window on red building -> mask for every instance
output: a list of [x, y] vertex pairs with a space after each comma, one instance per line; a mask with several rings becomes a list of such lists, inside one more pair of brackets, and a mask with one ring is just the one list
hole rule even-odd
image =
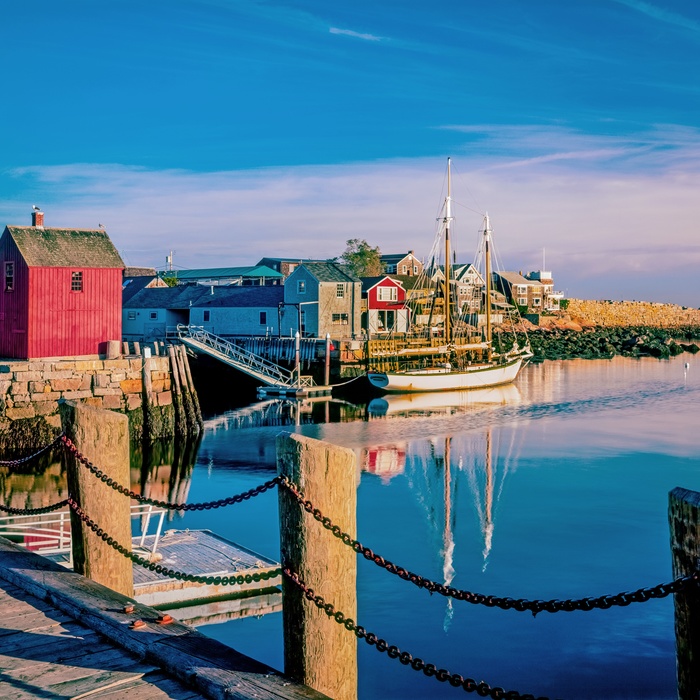
[[76, 292], [83, 292], [83, 275], [82, 271], [73, 271], [71, 279], [71, 291]]
[[14, 262], [5, 262], [5, 291], [14, 291]]

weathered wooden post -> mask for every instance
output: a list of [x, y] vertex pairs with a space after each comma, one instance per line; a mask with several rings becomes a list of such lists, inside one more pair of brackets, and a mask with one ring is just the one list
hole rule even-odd
[[324, 358], [325, 362], [324, 375], [324, 385], [329, 387], [330, 381], [330, 354], [331, 342], [330, 335], [331, 334], [327, 333], [325, 343], [325, 354]]
[[[130, 486], [128, 416], [73, 401], [64, 401], [60, 407], [62, 429], [80, 453], [99, 469], [123, 486]], [[66, 456], [68, 491], [82, 510], [111, 537], [126, 548], [131, 549], [130, 500], [101, 481], [80, 464], [73, 454], [67, 451]], [[71, 511], [72, 550], [75, 571], [114, 590], [129, 596], [134, 596], [132, 562], [110, 546], [89, 529], [75, 512]]]
[[[696, 700], [700, 695], [700, 588], [696, 586], [674, 595], [678, 694], [680, 700]], [[693, 491], [677, 487], [669, 493], [669, 518], [674, 578], [690, 575], [700, 569], [700, 492]]]
[[[337, 700], [355, 700], [357, 696], [357, 640], [355, 636], [305, 597], [304, 593], [292, 582], [283, 577], [283, 616], [285, 673]], [[356, 621], [356, 553], [344, 544], [303, 508], [287, 489], [279, 487], [279, 498], [282, 565], [297, 573], [306, 584], [347, 617]], [[356, 465], [354, 453], [350, 450], [296, 434], [281, 433], [277, 438], [277, 473], [288, 478], [316, 508], [352, 537], [356, 538]]]
[[296, 382], [296, 386], [300, 388], [300, 374], [301, 370], [300, 355], [300, 334], [298, 330], [295, 335], [295, 362]]

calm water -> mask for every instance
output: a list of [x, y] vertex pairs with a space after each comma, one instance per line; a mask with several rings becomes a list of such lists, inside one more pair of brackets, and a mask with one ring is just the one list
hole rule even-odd
[[[358, 539], [395, 563], [432, 579], [477, 592], [519, 598], [574, 598], [617, 593], [672, 580], [666, 505], [669, 491], [677, 485], [700, 491], [700, 451], [698, 413], [700, 402], [700, 361], [687, 355], [669, 361], [635, 360], [548, 362], [527, 367], [514, 387], [480, 393], [394, 398], [358, 407], [337, 402], [301, 407], [272, 402], [227, 412], [208, 419], [190, 479], [175, 481], [167, 474], [151, 480], [154, 496], [189, 488], [188, 502], [204, 501], [238, 493], [264, 482], [275, 473], [274, 437], [282, 430], [298, 432], [354, 449], [358, 459]], [[384, 639], [442, 668], [510, 689], [561, 698], [675, 698], [675, 661], [672, 600], [668, 599], [601, 611], [533, 615], [475, 606], [426, 593], [360, 558], [358, 562], [358, 622]], [[277, 496], [273, 491], [238, 506], [175, 517], [174, 527], [208, 528], [272, 558], [279, 559]], [[359, 695], [361, 699], [459, 697], [465, 693], [416, 672], [359, 642]], [[282, 668], [281, 614], [200, 627], [203, 632], [277, 668]]]
[[[375, 402], [366, 408], [314, 406], [314, 415], [277, 404], [224, 414], [208, 421], [192, 478], [189, 501], [199, 501], [236, 493], [262, 482], [274, 473], [274, 436], [281, 430], [294, 430], [353, 449], [358, 455], [358, 538], [386, 558], [427, 577], [465, 589], [502, 596], [534, 598], [571, 598], [616, 593], [672, 580], [666, 510], [668, 493], [675, 485], [700, 490], [700, 449], [697, 414], [700, 403], [700, 363], [686, 355], [670, 361], [634, 360], [549, 362], [527, 367], [514, 388], [480, 394], [423, 396]], [[533, 615], [480, 607], [432, 596], [360, 559], [358, 563], [358, 622], [391, 643], [447, 670], [522, 692], [569, 698], [675, 698], [675, 662], [672, 601], [668, 599], [603, 611]], [[271, 557], [278, 558], [277, 501], [274, 492], [222, 511], [187, 514], [181, 524], [187, 527], [208, 527]], [[452, 698], [464, 692], [429, 679], [361, 642], [358, 647], [360, 698]], [[282, 668], [281, 614], [201, 628], [204, 632], [274, 666]], [[269, 423], [297, 422], [289, 426], [253, 427], [264, 414]]]

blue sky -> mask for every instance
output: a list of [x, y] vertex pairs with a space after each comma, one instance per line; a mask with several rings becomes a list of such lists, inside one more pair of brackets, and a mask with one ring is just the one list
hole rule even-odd
[[352, 2], [225, 0], [61, 0], [0, 0], [0, 224], [29, 224], [32, 203], [46, 211], [46, 226], [105, 227], [127, 264], [162, 267], [171, 249], [175, 266], [185, 268], [252, 264], [264, 256], [327, 257], [341, 254], [348, 238], [364, 238], [387, 254], [413, 249], [419, 257], [428, 254], [443, 190], [446, 156], [453, 157], [457, 258], [471, 261], [483, 212], [490, 213], [501, 261], [511, 270], [552, 269], [556, 286], [571, 297], [656, 300], [700, 307], [700, 4], [694, 0], [528, 0], [432, 0], [356, 0]]

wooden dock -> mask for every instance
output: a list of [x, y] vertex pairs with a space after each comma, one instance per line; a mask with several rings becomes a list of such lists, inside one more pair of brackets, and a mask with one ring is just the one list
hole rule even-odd
[[[263, 573], [279, 568], [277, 563], [239, 545], [233, 543], [208, 530], [169, 530], [159, 539], [157, 551], [163, 558], [157, 562], [169, 568], [200, 576], [216, 576]], [[134, 564], [133, 569], [135, 597], [137, 601], [153, 606], [171, 606], [178, 603], [207, 600], [238, 595], [251, 591], [272, 592], [281, 582], [281, 575], [264, 581], [223, 586], [179, 581]], [[149, 545], [150, 536], [145, 539], [145, 548]]]
[[0, 578], [0, 608], [3, 622], [0, 631], [0, 697], [15, 700], [34, 698], [81, 698], [87, 696], [98, 700], [126, 700], [136, 696], [150, 700], [196, 700], [205, 697], [165, 674], [156, 666], [140, 661], [138, 657], [120, 648], [89, 628], [59, 610], [55, 606], [27, 593], [13, 584]]
[[[137, 602], [132, 613], [126, 607], [132, 600], [0, 537], [0, 612], [3, 624], [0, 628], [0, 697], [21, 700], [32, 698], [102, 698], [110, 700], [126, 700], [128, 694], [137, 693], [145, 700], [168, 698], [187, 700], [204, 697], [216, 700], [244, 699], [269, 700], [322, 700], [327, 697], [175, 620], [169, 624], [159, 624], [160, 612]], [[131, 626], [137, 620], [143, 620], [143, 625]]]

